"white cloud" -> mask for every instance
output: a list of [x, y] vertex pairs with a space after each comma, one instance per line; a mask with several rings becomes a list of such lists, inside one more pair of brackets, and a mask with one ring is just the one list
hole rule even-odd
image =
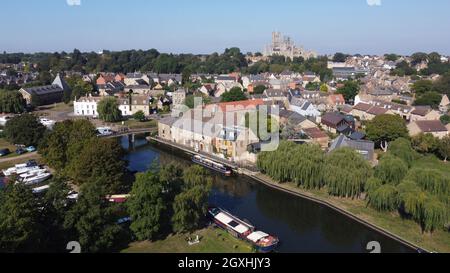
[[80, 6], [81, 4], [81, 0], [66, 0], [67, 4], [70, 6]]
[[367, 0], [367, 4], [370, 6], [381, 6], [382, 4], [382, 0]]

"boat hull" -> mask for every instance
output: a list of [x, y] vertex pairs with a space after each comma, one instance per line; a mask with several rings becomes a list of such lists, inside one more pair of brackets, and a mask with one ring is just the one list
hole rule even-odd
[[226, 169], [217, 168], [208, 164], [207, 164], [203, 161], [194, 157], [193, 156], [192, 161], [195, 163], [204, 167], [220, 173], [228, 177], [229, 177], [233, 174], [232, 173], [231, 169], [230, 169], [223, 167]]

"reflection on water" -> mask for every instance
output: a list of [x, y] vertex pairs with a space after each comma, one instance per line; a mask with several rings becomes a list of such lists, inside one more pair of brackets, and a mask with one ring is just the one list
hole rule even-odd
[[[216, 173], [212, 173], [214, 177], [213, 188], [210, 198], [210, 203], [221, 207], [241, 218], [245, 219], [265, 232], [279, 236], [282, 243], [277, 251], [294, 253], [307, 252], [367, 252], [366, 247], [369, 241], [379, 241], [383, 252], [410, 252], [411, 250], [403, 245], [360, 224], [324, 206], [315, 203], [265, 186], [243, 176], [226, 178]], [[172, 149], [158, 145], [146, 145], [145, 141], [139, 142], [127, 157], [131, 170], [142, 172], [147, 170], [155, 161], [162, 165], [174, 163], [184, 167], [192, 165], [189, 156]], [[123, 140], [124, 147], [128, 148], [128, 139]]]

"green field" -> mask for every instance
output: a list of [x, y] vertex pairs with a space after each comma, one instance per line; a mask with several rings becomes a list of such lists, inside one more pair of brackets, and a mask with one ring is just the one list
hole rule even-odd
[[[158, 241], [152, 242], [147, 241], [131, 243], [128, 248], [122, 251], [122, 253], [252, 253], [252, 247], [246, 243], [233, 237], [221, 229], [207, 228], [196, 232], [190, 235], [186, 234], [169, 235], [166, 239]], [[195, 238], [198, 234], [201, 238], [200, 243], [190, 247], [187, 241], [188, 237]]]

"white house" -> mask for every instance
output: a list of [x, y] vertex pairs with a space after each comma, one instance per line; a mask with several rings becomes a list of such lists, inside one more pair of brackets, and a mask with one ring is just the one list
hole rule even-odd
[[290, 102], [290, 110], [295, 112], [303, 116], [312, 117], [319, 117], [321, 114], [319, 110], [310, 102], [307, 100], [302, 99], [295, 97], [293, 97]]

